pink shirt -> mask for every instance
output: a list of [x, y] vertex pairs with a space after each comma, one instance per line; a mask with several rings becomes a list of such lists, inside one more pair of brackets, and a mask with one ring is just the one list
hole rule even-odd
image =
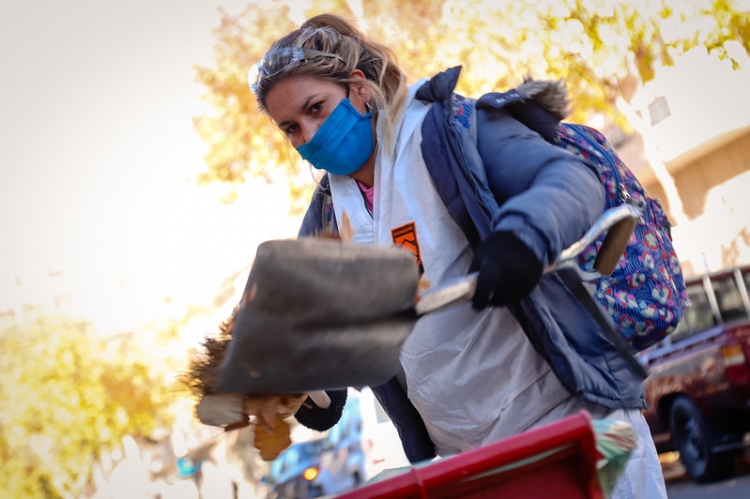
[[366, 203], [367, 210], [372, 214], [373, 208], [373, 202], [374, 186], [369, 188], [360, 182], [358, 180], [357, 183], [361, 191], [364, 195]]

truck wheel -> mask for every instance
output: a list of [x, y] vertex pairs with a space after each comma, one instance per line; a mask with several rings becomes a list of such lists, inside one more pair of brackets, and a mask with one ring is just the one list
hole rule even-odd
[[685, 467], [688, 474], [697, 482], [709, 482], [729, 477], [734, 473], [735, 452], [712, 452], [712, 445], [714, 432], [710, 425], [691, 401], [685, 397], [674, 400], [671, 410], [671, 433], [675, 446], [679, 453], [681, 462]]

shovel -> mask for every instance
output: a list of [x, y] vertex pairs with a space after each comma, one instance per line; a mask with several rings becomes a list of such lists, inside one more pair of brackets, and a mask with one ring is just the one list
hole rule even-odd
[[[419, 276], [412, 254], [399, 248], [344, 244], [326, 239], [305, 238], [297, 240], [272, 240], [259, 245], [244, 293], [242, 306], [237, 313], [231, 339], [214, 388], [217, 393], [299, 393], [356, 386], [376, 386], [389, 380], [400, 371], [399, 357], [401, 348], [420, 316], [471, 299], [476, 285], [476, 274], [468, 275], [417, 295]], [[583, 238], [561, 253], [560, 258], [544, 271], [549, 272], [568, 267], [577, 271], [583, 281], [610, 274], [614, 270], [641, 215], [635, 207], [623, 205], [604, 212]], [[579, 270], [576, 259], [580, 252], [606, 231], [607, 235], [598, 253], [594, 272], [584, 273]]]

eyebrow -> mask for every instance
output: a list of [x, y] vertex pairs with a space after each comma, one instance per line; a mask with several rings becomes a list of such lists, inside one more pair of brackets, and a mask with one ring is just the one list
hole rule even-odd
[[[304, 111], [308, 106], [310, 102], [314, 100], [320, 96], [320, 94], [313, 94], [308, 97], [303, 103], [300, 107], [301, 111], [305, 112]], [[290, 120], [286, 120], [278, 124], [279, 129], [284, 127], [290, 123]]]

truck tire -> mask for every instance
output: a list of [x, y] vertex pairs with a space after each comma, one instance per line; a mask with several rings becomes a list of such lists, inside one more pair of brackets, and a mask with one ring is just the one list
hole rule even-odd
[[730, 477], [734, 472], [735, 452], [713, 452], [712, 445], [717, 434], [710, 424], [690, 400], [685, 397], [680, 397], [673, 402], [671, 409], [670, 425], [673, 442], [680, 455], [680, 460], [689, 475], [697, 482], [710, 482]]

